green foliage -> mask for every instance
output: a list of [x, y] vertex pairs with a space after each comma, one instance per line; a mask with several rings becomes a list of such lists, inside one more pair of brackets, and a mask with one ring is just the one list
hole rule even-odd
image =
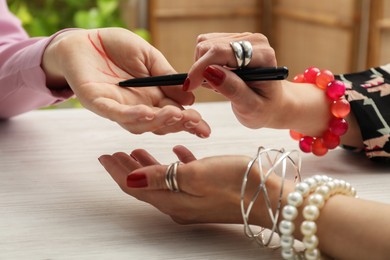
[[[121, 17], [119, 5], [121, 0], [8, 0], [8, 4], [10, 9], [22, 22], [24, 28], [30, 36], [49, 36], [62, 29], [67, 28], [83, 28], [88, 29], [106, 27], [126, 27]], [[76, 98], [71, 98], [65, 102], [57, 105], [47, 107], [48, 109], [55, 108], [82, 107]]]
[[121, 0], [7, 0], [11, 11], [17, 15], [22, 22], [24, 27], [30, 36], [47, 36], [65, 28], [84, 28], [86, 29], [104, 27], [126, 27], [121, 17], [119, 5]]

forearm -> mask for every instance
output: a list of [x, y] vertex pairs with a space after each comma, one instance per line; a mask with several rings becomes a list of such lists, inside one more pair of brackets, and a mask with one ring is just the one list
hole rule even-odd
[[319, 240], [319, 248], [324, 253], [337, 259], [387, 259], [390, 254], [390, 249], [388, 239], [390, 236], [390, 226], [389, 224], [390, 206], [380, 203], [339, 195], [341, 196], [335, 196], [329, 199], [322, 210], [319, 218], [316, 222], [318, 228], [317, 233]]
[[[389, 243], [387, 238], [390, 237], [390, 224], [388, 216], [390, 215], [390, 205], [343, 195], [335, 195], [330, 197], [320, 211], [319, 219], [315, 220], [317, 227], [316, 235], [319, 241], [318, 247], [322, 253], [336, 259], [386, 259], [390, 254], [390, 250]], [[254, 222], [253, 224], [270, 229], [272, 226], [272, 221], [266, 217], [266, 208], [259, 208], [264, 203], [258, 200], [256, 203], [259, 209], [255, 211], [253, 218]], [[267, 183], [268, 194], [270, 198], [273, 212], [276, 212], [276, 203], [279, 197], [280, 181], [279, 177], [274, 180]], [[294, 221], [294, 231], [293, 235], [295, 239], [302, 241], [303, 236], [299, 228], [304, 220], [302, 212], [304, 207], [309, 204], [307, 198], [301, 206], [297, 207], [298, 214]], [[281, 209], [287, 204], [287, 198], [290, 193], [294, 191], [295, 185], [292, 181], [286, 181], [284, 186]], [[281, 216], [278, 223], [282, 220]]]

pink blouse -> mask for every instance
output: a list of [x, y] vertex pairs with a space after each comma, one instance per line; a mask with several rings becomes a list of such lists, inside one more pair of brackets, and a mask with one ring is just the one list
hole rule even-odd
[[30, 38], [21, 26], [21, 22], [8, 10], [6, 0], [0, 0], [0, 118], [7, 118], [32, 110], [62, 101], [72, 96], [73, 94], [70, 89], [66, 91], [58, 92], [54, 92], [47, 88], [45, 75], [41, 67], [41, 62], [43, 53], [46, 47], [56, 34], [50, 37], [42, 37]]

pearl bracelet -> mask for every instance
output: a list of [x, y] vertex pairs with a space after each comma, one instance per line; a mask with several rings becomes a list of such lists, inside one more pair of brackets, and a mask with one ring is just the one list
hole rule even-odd
[[307, 197], [308, 204], [304, 207], [302, 212], [304, 219], [300, 226], [300, 230], [303, 235], [303, 239], [302, 241], [306, 249], [304, 253], [300, 252], [300, 257], [310, 260], [313, 259], [320, 259], [320, 252], [317, 248], [319, 241], [316, 235], [317, 229], [316, 221], [320, 215], [320, 211], [330, 197], [334, 195], [339, 194], [356, 197], [356, 191], [349, 183], [342, 180], [334, 179], [324, 175], [316, 175], [296, 184], [295, 191], [290, 193], [287, 198], [287, 205], [283, 208], [282, 213], [283, 220], [279, 223], [279, 230], [281, 234], [281, 239], [282, 255], [283, 259], [296, 259], [297, 254], [294, 249], [294, 240], [293, 233], [295, 229], [294, 221], [298, 215], [298, 209]]

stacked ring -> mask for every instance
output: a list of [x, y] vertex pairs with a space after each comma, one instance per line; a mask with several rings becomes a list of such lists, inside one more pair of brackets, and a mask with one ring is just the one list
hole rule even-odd
[[247, 66], [250, 62], [252, 58], [253, 50], [251, 43], [248, 41], [239, 41], [237, 42], [230, 42], [230, 44], [234, 52], [237, 63], [238, 68], [242, 68]]
[[170, 191], [176, 192], [180, 192], [180, 191], [177, 180], [177, 170], [178, 166], [180, 163], [180, 161], [176, 161], [178, 162], [172, 163], [170, 164], [167, 169], [165, 175], [165, 181], [167, 186]]

